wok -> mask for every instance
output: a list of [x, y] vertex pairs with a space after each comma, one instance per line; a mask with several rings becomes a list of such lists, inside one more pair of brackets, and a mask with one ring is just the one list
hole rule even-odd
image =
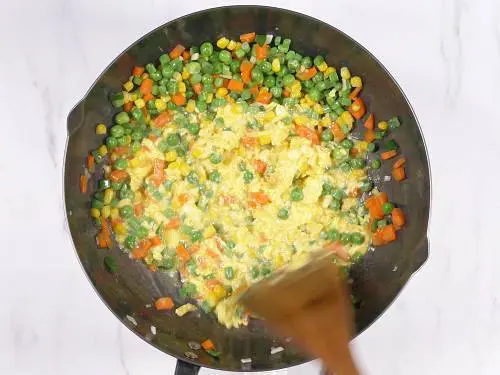
[[[97, 178], [90, 178], [88, 195], [79, 193], [79, 180], [88, 151], [97, 148], [102, 140], [94, 134], [95, 125], [102, 122], [110, 124], [115, 111], [109, 103], [110, 94], [120, 90], [122, 82], [127, 80], [133, 66], [157, 60], [160, 55], [179, 43], [187, 46], [198, 45], [207, 40], [213, 41], [222, 35], [237, 38], [240, 34], [252, 31], [262, 34], [270, 33], [291, 38], [294, 49], [303, 54], [325, 56], [328, 63], [337, 67], [345, 65], [362, 77], [366, 84], [361, 96], [379, 119], [400, 116], [402, 127], [392, 133], [407, 159], [407, 180], [402, 183], [384, 181], [383, 176], [390, 175], [390, 166], [386, 165], [373, 176], [377, 186], [388, 192], [390, 199], [403, 208], [407, 216], [407, 225], [396, 242], [367, 253], [363, 260], [351, 269], [353, 293], [358, 302], [356, 306], [356, 326], [358, 334], [375, 321], [392, 302], [413, 273], [424, 263], [428, 255], [427, 229], [430, 205], [430, 172], [424, 140], [415, 115], [400, 87], [378, 60], [354, 40], [332, 26], [307, 16], [283, 9], [258, 6], [231, 6], [201, 11], [169, 22], [146, 35], [128, 48], [108, 66], [68, 116], [68, 133], [64, 177], [67, 220], [76, 251], [86, 275], [102, 300], [117, 317], [142, 339], [164, 352], [178, 358], [176, 374], [196, 374], [200, 366], [233, 371], [258, 371], [277, 369], [300, 364], [311, 359], [294, 349], [290, 343], [273, 335], [261, 320], [252, 320], [247, 328], [227, 329], [217, 323], [213, 315], [202, 313], [191, 313], [181, 318], [169, 313], [155, 311], [150, 305], [157, 297], [171, 295], [179, 302], [178, 279], [161, 272], [152, 273], [142, 264], [131, 259], [116, 248], [105, 251], [96, 248], [95, 235], [97, 230], [90, 221], [89, 212], [91, 196], [96, 187]], [[212, 339], [220, 353], [220, 359], [213, 358], [199, 349], [199, 343], [206, 338]], [[105, 255], [115, 258], [117, 272], [110, 273], [104, 262]], [[283, 347], [283, 351], [271, 355], [272, 347]]]

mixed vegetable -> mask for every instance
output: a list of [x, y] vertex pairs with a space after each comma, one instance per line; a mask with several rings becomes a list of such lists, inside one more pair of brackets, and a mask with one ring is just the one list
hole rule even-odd
[[[119, 110], [111, 127], [101, 124], [96, 125], [96, 134], [106, 136], [104, 144], [88, 155], [86, 173], [81, 176], [80, 189], [86, 194], [88, 179], [99, 165], [104, 174], [94, 187], [90, 213], [99, 229], [97, 243], [99, 248], [111, 248], [113, 232], [118, 243], [132, 258], [144, 261], [151, 270], [179, 271], [182, 279], [181, 298], [197, 302], [205, 311], [215, 311], [219, 321], [231, 328], [247, 323], [247, 314], [236, 302], [238, 294], [254, 282], [286, 264], [300, 263], [311, 250], [321, 247], [332, 250], [336, 262], [348, 265], [364, 254], [370, 245], [383, 245], [395, 240], [405, 221], [404, 212], [389, 201], [387, 194], [378, 191], [368, 177], [368, 171], [380, 169], [383, 163], [400, 155], [399, 145], [386, 137], [401, 125], [397, 117], [376, 123], [374, 113], [368, 113], [361, 95], [363, 83], [359, 76], [353, 76], [347, 67], [336, 70], [319, 55], [313, 58], [291, 50], [291, 39], [247, 33], [237, 41], [222, 37], [216, 43], [206, 42], [188, 49], [181, 45], [160, 56], [158, 63], [135, 67], [123, 90], [111, 96], [112, 105]], [[392, 177], [399, 182], [405, 179], [405, 158], [399, 157], [393, 164]], [[158, 310], [172, 310], [176, 307], [172, 296], [163, 296], [154, 303]], [[174, 310], [180, 316], [197, 308], [188, 302]], [[356, 139], [351, 132], [358, 125], [364, 129], [364, 139]], [[214, 349], [207, 341], [205, 350]]]

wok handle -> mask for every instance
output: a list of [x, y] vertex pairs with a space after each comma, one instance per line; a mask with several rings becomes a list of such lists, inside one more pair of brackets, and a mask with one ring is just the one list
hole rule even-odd
[[84, 122], [84, 109], [85, 99], [83, 99], [75, 105], [75, 106], [71, 111], [68, 116], [67, 120], [67, 124], [68, 136], [71, 136]]
[[413, 257], [413, 272], [417, 271], [421, 268], [428, 258], [429, 250], [429, 242], [428, 238], [425, 238], [423, 242], [416, 250]]
[[176, 367], [174, 375], [195, 375], [199, 373], [200, 367], [196, 365], [192, 364], [179, 360], [178, 360], [176, 364]]

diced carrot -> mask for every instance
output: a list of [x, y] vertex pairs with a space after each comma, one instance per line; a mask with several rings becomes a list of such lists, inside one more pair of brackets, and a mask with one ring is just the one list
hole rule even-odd
[[381, 155], [381, 159], [384, 160], [388, 160], [396, 156], [397, 155], [397, 151], [395, 150], [389, 150], [391, 151], [382, 152]]
[[364, 134], [364, 140], [369, 143], [373, 142], [375, 139], [375, 133], [373, 129], [367, 129], [367, 130]]
[[286, 87], [283, 91], [283, 96], [285, 97], [289, 97], [291, 94], [290, 89], [289, 91]]
[[194, 254], [200, 250], [200, 245], [196, 244], [192, 244], [189, 248], [188, 251], [189, 249], [190, 254]]
[[395, 180], [398, 181], [402, 181], [406, 179], [406, 175], [404, 167], [402, 166], [403, 167], [396, 168], [392, 170], [392, 174]]
[[342, 131], [340, 127], [337, 123], [333, 123], [331, 127], [331, 130], [334, 136], [335, 141], [339, 142], [340, 141], [344, 140], [346, 138], [346, 134]]
[[223, 79], [223, 83], [222, 87], [227, 88], [229, 83], [229, 80], [225, 78]]
[[177, 105], [180, 106], [184, 105], [186, 102], [186, 100], [185, 96], [181, 93], [177, 93], [171, 97], [172, 102]]
[[155, 308], [158, 310], [171, 310], [173, 309], [175, 305], [173, 299], [169, 297], [164, 297], [157, 299], [155, 302]]
[[254, 41], [256, 34], [255, 32], [250, 32], [252, 33], [248, 33], [240, 35], [240, 40], [243, 44], [245, 42], [250, 43]]
[[134, 212], [135, 216], [141, 216], [143, 214], [144, 210], [144, 205], [141, 203], [139, 203], [134, 206]]
[[185, 47], [179, 44], [178, 44], [170, 51], [169, 55], [171, 59], [176, 59], [185, 51]]
[[143, 66], [134, 66], [134, 68], [132, 70], [132, 75], [135, 77], [139, 77], [144, 73], [145, 69]]
[[106, 248], [107, 246], [107, 245], [106, 241], [102, 232], [99, 232], [96, 238], [97, 240], [98, 249], [99, 248]]
[[91, 154], [90, 153], [87, 157], [87, 170], [88, 168], [89, 172], [93, 172], [95, 167], [95, 159], [93, 155]]
[[113, 182], [124, 182], [129, 176], [127, 172], [122, 170], [113, 170], [110, 174], [110, 180]]
[[170, 122], [172, 118], [172, 114], [168, 111], [163, 111], [165, 112], [162, 112], [152, 121], [154, 126], [160, 128], [164, 127], [166, 124]]
[[267, 168], [267, 164], [263, 161], [259, 159], [255, 159], [257, 160], [254, 160], [255, 170], [256, 168], [257, 173], [262, 174], [264, 174]]
[[406, 160], [404, 157], [399, 158], [395, 163], [394, 162], [393, 169], [396, 169], [403, 166], [405, 164]]
[[240, 66], [240, 71], [243, 72], [247, 71], [251, 71], [253, 67], [253, 64], [247, 60], [246, 60], [242, 62]]
[[307, 69], [306, 69], [303, 71], [296, 74], [297, 78], [302, 81], [311, 79], [312, 78], [317, 74], [317, 70], [316, 67], [312, 67]]
[[379, 230], [378, 230], [373, 234], [372, 239], [372, 244], [375, 246], [380, 246], [385, 244], [384, 240], [382, 236], [382, 232]]
[[117, 156], [122, 156], [128, 153], [129, 149], [129, 147], [127, 146], [121, 146], [113, 149], [113, 154], [115, 154]]
[[193, 91], [198, 95], [202, 92], [203, 86], [202, 87], [201, 83], [197, 83], [193, 85]]
[[379, 204], [382, 205], [388, 202], [388, 196], [386, 192], [381, 192], [377, 194], [376, 193], [375, 197]]
[[386, 192], [382, 192], [378, 194], [370, 197], [365, 203], [365, 205], [368, 209], [370, 214], [370, 217], [374, 219], [382, 219], [385, 215], [384, 216], [383, 205], [384, 203], [388, 202], [388, 198]]
[[143, 95], [144, 102], [145, 101], [147, 102], [153, 100], [154, 98], [153, 94], [150, 92]]
[[184, 193], [182, 193], [178, 195], [178, 200], [181, 205], [183, 205], [187, 202], [189, 198], [188, 194]]
[[262, 46], [256, 44], [255, 49], [256, 59], [260, 61], [266, 59], [267, 55], [267, 51], [269, 46], [266, 44], [265, 44]]
[[249, 90], [252, 95], [257, 96], [259, 93], [259, 87], [256, 85], [252, 87], [251, 86], [250, 90]]
[[204, 350], [208, 351], [209, 350], [215, 350], [215, 346], [211, 340], [209, 338], [201, 343], [201, 347], [202, 346]]
[[176, 251], [177, 255], [185, 262], [187, 262], [191, 257], [190, 253], [187, 250], [183, 244], [181, 244], [177, 246]]
[[397, 230], [398, 229], [399, 229], [405, 225], [405, 216], [403, 210], [400, 208], [394, 208], [391, 213], [392, 222]]
[[207, 249], [206, 252], [207, 255], [213, 258], [218, 258], [219, 256], [220, 255], [211, 249]]
[[165, 175], [164, 173], [165, 161], [160, 159], [155, 159], [153, 163], [153, 176], [152, 180], [155, 185], [159, 186], [163, 183]]
[[134, 102], [130, 101], [128, 102], [123, 105], [123, 110], [126, 112], [130, 112], [130, 111], [133, 107], [134, 106]]
[[355, 119], [359, 120], [364, 116], [366, 112], [366, 108], [364, 103], [362, 99], [357, 97], [348, 109], [349, 111]]
[[255, 101], [264, 104], [268, 104], [270, 103], [272, 98], [272, 94], [270, 92], [266, 91], [260, 91], [256, 97]]
[[259, 192], [251, 192], [250, 194], [250, 198], [249, 205], [254, 208], [255, 208], [260, 205], [265, 205], [271, 202], [269, 196], [265, 193], [261, 191], [257, 191]]
[[302, 125], [296, 125], [296, 126], [295, 130], [298, 136], [305, 138], [311, 141], [312, 143], [317, 145], [320, 144], [320, 141], [318, 133], [314, 130]]
[[141, 94], [145, 95], [152, 92], [151, 91], [153, 86], [153, 80], [149, 79], [144, 79], [141, 84], [139, 89]]
[[211, 279], [206, 282], [207, 287], [211, 290], [213, 290], [216, 286], [221, 285], [221, 282], [219, 280], [215, 279]]
[[374, 129], [374, 115], [372, 112], [365, 121], [363, 126], [367, 129]]
[[87, 177], [85, 175], [81, 175], [80, 178], [80, 192], [82, 193], [86, 193], [87, 191], [88, 184]]
[[182, 56], [184, 61], [189, 61], [191, 56], [189, 51], [188, 50], [184, 50], [186, 51], [182, 52]]
[[354, 100], [359, 94], [361, 90], [361, 87], [357, 87], [349, 94], [349, 98], [352, 100]]
[[253, 147], [257, 146], [258, 143], [257, 138], [250, 136], [243, 136], [240, 140], [242, 144], [246, 146], [247, 147]]
[[391, 224], [381, 228], [382, 238], [384, 242], [385, 243], [389, 243], [395, 240], [396, 240], [397, 236], [395, 227]]
[[142, 241], [133, 249], [131, 253], [133, 259], [141, 259], [145, 258], [148, 254], [151, 247], [151, 241], [147, 239]]
[[179, 217], [175, 217], [168, 221], [166, 225], [165, 226], [166, 229], [177, 229], [179, 228], [181, 223], [181, 219]]
[[156, 264], [150, 264], [148, 267], [151, 272], [156, 272], [158, 268]]
[[368, 207], [368, 212], [369, 210], [370, 217], [377, 219], [381, 219], [384, 217], [384, 213], [382, 207], [378, 205], [376, 205]]
[[153, 236], [155, 237], [151, 237], [150, 242], [151, 242], [151, 246], [157, 246], [161, 245], [161, 238], [158, 236]]
[[231, 79], [230, 81], [229, 79], [228, 88], [229, 90], [237, 92], [241, 92], [243, 90], [244, 86], [243, 82], [237, 80]]
[[155, 134], [151, 133], [153, 134], [150, 134], [146, 137], [150, 140], [154, 142], [155, 141], [159, 138], [159, 136]]
[[241, 71], [242, 82], [247, 84], [251, 82], [251, 70], [246, 70], [248, 71]]
[[348, 261], [350, 257], [344, 246], [342, 246], [340, 242], [337, 241], [324, 245], [324, 249], [325, 249], [333, 253], [338, 256], [341, 260], [346, 261]]

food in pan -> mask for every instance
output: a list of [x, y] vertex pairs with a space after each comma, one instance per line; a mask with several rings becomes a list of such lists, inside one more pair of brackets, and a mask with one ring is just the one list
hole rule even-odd
[[[107, 137], [103, 145], [88, 155], [87, 170], [103, 169], [103, 177], [96, 184], [90, 214], [100, 228], [97, 238], [98, 247], [112, 247], [112, 232], [120, 247], [133, 258], [145, 262], [151, 270], [179, 271], [183, 284], [180, 293], [183, 303], [196, 301], [204, 311], [214, 311], [220, 323], [229, 328], [247, 324], [248, 316], [237, 303], [237, 295], [257, 280], [288, 264], [302, 261], [313, 249], [330, 248], [336, 262], [348, 265], [360, 258], [372, 244], [378, 246], [394, 241], [405, 222], [403, 211], [392, 204], [385, 193], [377, 191], [369, 177], [369, 171], [379, 169], [384, 162], [392, 163], [393, 180], [405, 180], [405, 162], [395, 141], [385, 139], [400, 123], [397, 117], [376, 123], [374, 113], [368, 113], [361, 95], [363, 81], [346, 67], [336, 70], [319, 55], [313, 58], [291, 50], [291, 39], [247, 33], [235, 41], [222, 36], [215, 44], [206, 42], [188, 49], [181, 45], [160, 56], [158, 63], [134, 67], [121, 92], [111, 95], [112, 105], [119, 109], [111, 126], [97, 125], [96, 133]], [[174, 296], [164, 296], [155, 302], [158, 310], [174, 310]], [[190, 302], [175, 309], [180, 316], [196, 308]], [[87, 192], [87, 175], [82, 175], [81, 190]], [[363, 128], [363, 136], [354, 137], [352, 131]]]

